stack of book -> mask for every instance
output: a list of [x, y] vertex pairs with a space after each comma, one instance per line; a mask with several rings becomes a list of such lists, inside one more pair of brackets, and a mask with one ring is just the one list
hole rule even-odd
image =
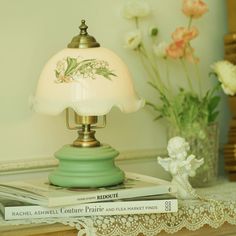
[[232, 181], [235, 181], [236, 179], [236, 117], [235, 117], [230, 121], [230, 125], [228, 133], [228, 143], [225, 145], [224, 150], [225, 169], [227, 170], [229, 175], [229, 179]]
[[5, 183], [0, 183], [0, 210], [5, 220], [23, 219], [32, 218], [63, 217], [76, 217], [85, 216], [108, 215], [141, 214], [153, 213], [176, 212], [178, 209], [178, 202], [175, 196], [176, 189], [167, 181], [148, 176], [127, 172], [124, 183], [114, 186], [99, 188], [81, 189], [83, 188], [64, 188], [51, 185], [47, 179], [37, 179], [25, 181], [17, 181]]
[[224, 58], [234, 64], [236, 64], [236, 32], [232, 32], [234, 33], [230, 33], [226, 35], [225, 34], [224, 41], [224, 45], [225, 53]]

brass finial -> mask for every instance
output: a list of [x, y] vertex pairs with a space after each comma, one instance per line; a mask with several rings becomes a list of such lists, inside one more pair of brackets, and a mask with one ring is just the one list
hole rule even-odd
[[90, 36], [87, 32], [88, 27], [85, 23], [85, 20], [81, 20], [81, 24], [79, 28], [80, 30], [80, 34], [74, 37], [70, 43], [68, 44], [68, 48], [87, 48], [100, 47], [100, 45], [93, 36]]
[[80, 35], [88, 35], [87, 31], [88, 27], [85, 23], [85, 20], [81, 20], [81, 25], [79, 27], [80, 31]]

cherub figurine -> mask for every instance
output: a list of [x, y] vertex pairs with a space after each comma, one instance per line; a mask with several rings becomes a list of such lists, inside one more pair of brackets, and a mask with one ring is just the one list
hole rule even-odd
[[197, 196], [189, 181], [189, 176], [192, 177], [196, 175], [196, 169], [200, 167], [204, 161], [203, 159], [197, 160], [194, 154], [188, 155], [188, 152], [190, 149], [189, 143], [185, 141], [182, 137], [177, 136], [172, 138], [168, 142], [167, 149], [169, 157], [165, 158], [158, 157], [158, 163], [167, 171], [172, 175], [172, 184], [177, 187], [177, 197], [180, 199], [195, 199]]

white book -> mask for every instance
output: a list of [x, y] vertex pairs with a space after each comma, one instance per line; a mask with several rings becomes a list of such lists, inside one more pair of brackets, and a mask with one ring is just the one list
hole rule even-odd
[[169, 195], [157, 195], [157, 196], [134, 198], [132, 199], [127, 199], [105, 202], [101, 202], [82, 204], [64, 207], [49, 208], [36, 205], [31, 205], [27, 203], [14, 200], [4, 199], [0, 199], [0, 209], [3, 215], [5, 220], [27, 219], [30, 218], [42, 218], [73, 217], [90, 216], [113, 215], [138, 214], [156, 213], [177, 212], [178, 208], [178, 203], [177, 199], [173, 196]]
[[170, 182], [157, 178], [139, 174], [126, 172], [125, 176], [125, 180], [122, 184], [109, 187], [97, 188], [83, 189], [85, 188], [64, 188], [56, 186], [50, 184], [47, 179], [32, 179], [24, 181], [14, 181], [6, 183], [0, 183], [0, 197], [2, 198], [13, 199], [38, 205], [49, 207], [54, 207], [61, 206], [72, 205], [91, 202], [97, 202], [106, 201], [143, 196], [157, 195], [160, 194], [173, 193], [177, 190], [172, 186]]

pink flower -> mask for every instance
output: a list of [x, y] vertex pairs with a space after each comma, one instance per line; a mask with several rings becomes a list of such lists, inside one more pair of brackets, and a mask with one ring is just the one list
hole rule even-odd
[[191, 47], [189, 42], [196, 37], [197, 37], [198, 33], [198, 31], [196, 27], [191, 27], [190, 29], [183, 27], [179, 27], [172, 33], [172, 37], [173, 41], [168, 47], [166, 50], [166, 54], [171, 58], [175, 59], [184, 58], [191, 62], [192, 63], [197, 63], [200, 61], [199, 60], [194, 54], [194, 49]]
[[179, 59], [183, 58], [187, 60], [192, 63], [196, 64], [199, 62], [199, 58], [197, 58], [194, 54], [194, 50], [190, 45], [185, 43], [184, 40], [178, 40], [180, 41], [175, 41], [170, 44], [169, 45], [166, 49], [166, 55], [171, 58], [174, 59]]
[[186, 43], [198, 36], [198, 31], [196, 27], [191, 27], [190, 29], [183, 27], [179, 27], [175, 30], [176, 31], [172, 33], [172, 39], [175, 41], [183, 40]]
[[199, 18], [200, 17], [205, 13], [208, 11], [208, 6], [201, 0], [183, 0], [183, 6], [182, 10], [185, 15], [189, 17], [195, 18]]
[[175, 41], [170, 44], [166, 49], [166, 55], [171, 58], [173, 59], [177, 59], [183, 57], [184, 55], [185, 46], [185, 42], [182, 40], [178, 40], [180, 41]]

